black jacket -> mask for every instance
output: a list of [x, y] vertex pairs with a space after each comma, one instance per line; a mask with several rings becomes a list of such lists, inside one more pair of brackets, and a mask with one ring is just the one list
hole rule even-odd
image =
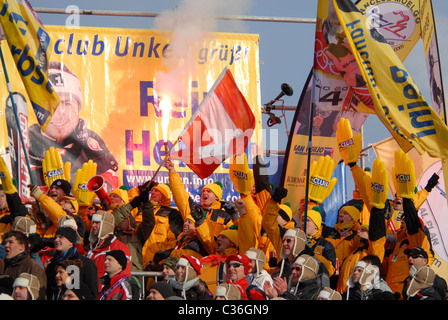
[[83, 265], [80, 271], [80, 281], [85, 283], [90, 290], [91, 295], [89, 298], [93, 300], [95, 299], [98, 292], [98, 273], [96, 265], [94, 261], [78, 253], [75, 247], [74, 247], [61, 254], [58, 250], [55, 255], [51, 260], [46, 269], [47, 281], [47, 298], [50, 299], [58, 290], [56, 283], [55, 277], [56, 273], [56, 265], [59, 261], [66, 260], [72, 260], [79, 259], [82, 261]]

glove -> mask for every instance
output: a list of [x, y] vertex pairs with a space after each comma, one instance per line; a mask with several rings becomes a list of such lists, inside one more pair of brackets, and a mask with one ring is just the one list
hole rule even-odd
[[140, 193], [145, 192], [147, 191], [149, 195], [149, 191], [154, 187], [158, 185], [157, 181], [149, 180], [147, 182], [140, 186], [138, 186]]
[[4, 193], [7, 194], [13, 194], [18, 192], [14, 184], [12, 179], [8, 168], [3, 158], [1, 156], [0, 159], [0, 176]]
[[139, 196], [141, 200], [142, 203], [145, 203], [149, 201], [149, 194], [151, 189], [147, 189], [142, 191], [141, 191]]
[[196, 222], [196, 224], [201, 224], [204, 220], [205, 219], [203, 210], [201, 206], [197, 204], [196, 204], [191, 208], [191, 212], [190, 213], [193, 218]]
[[54, 248], [54, 242], [55, 238], [50, 238], [42, 237], [38, 234], [37, 233], [29, 234], [28, 241], [31, 247], [31, 252], [37, 252], [45, 247], [49, 247]]
[[331, 193], [333, 189], [337, 182], [337, 177], [331, 178], [332, 173], [334, 169], [334, 160], [328, 155], [324, 157], [320, 157], [318, 161], [314, 161], [311, 165], [310, 172], [310, 186], [308, 195], [310, 199], [318, 203], [322, 203]]
[[253, 158], [253, 171], [255, 187], [255, 191], [256, 193], [260, 193], [261, 191], [266, 190], [270, 193], [273, 191], [270, 184], [269, 177], [267, 171], [266, 165], [264, 161], [260, 155], [258, 155]]
[[365, 180], [366, 190], [371, 203], [375, 207], [379, 209], [384, 209], [387, 198], [389, 192], [388, 181], [388, 173], [385, 167], [385, 163], [378, 158], [373, 161], [372, 172], [372, 176], [368, 175], [365, 176]]
[[75, 179], [73, 185], [73, 196], [82, 204], [86, 204], [91, 205], [96, 197], [96, 193], [88, 190], [86, 186], [87, 181], [92, 177], [96, 175], [97, 169], [97, 163], [94, 163], [91, 159], [87, 162], [83, 163], [82, 167], [76, 171]]
[[231, 180], [235, 186], [238, 193], [247, 195], [251, 194], [254, 183], [254, 177], [253, 173], [248, 164], [247, 155], [244, 153], [240, 155], [234, 155], [230, 162], [229, 169], [229, 174]]
[[427, 183], [427, 184], [424, 189], [429, 192], [431, 192], [434, 187], [438, 184], [439, 177], [435, 172], [430, 178]]
[[59, 148], [50, 147], [45, 153], [44, 158], [42, 162], [42, 166], [45, 183], [49, 188], [54, 181], [59, 179], [63, 179], [70, 182], [71, 178], [70, 174], [71, 166], [71, 162], [66, 162], [65, 165], [63, 164], [62, 157], [60, 153]]
[[220, 201], [222, 204], [222, 208], [231, 216], [232, 220], [234, 220], [239, 219], [240, 215], [234, 203], [229, 201]]
[[411, 161], [406, 153], [405, 154], [401, 148], [395, 152], [395, 165], [392, 169], [392, 173], [393, 181], [397, 196], [404, 198], [414, 199], [415, 194], [416, 180], [414, 166], [413, 162]]
[[280, 204], [283, 198], [284, 198], [287, 196], [288, 190], [282, 187], [278, 187], [276, 188], [275, 188], [274, 192], [271, 197], [274, 201]]
[[136, 196], [128, 203], [134, 208], [138, 207], [140, 206], [142, 201], [141, 200], [140, 195]]
[[362, 134], [359, 132], [354, 136], [348, 119], [342, 118], [338, 122], [336, 134], [338, 145], [338, 149], [341, 157], [346, 165], [352, 166], [354, 164], [358, 162], [360, 154], [362, 147]]

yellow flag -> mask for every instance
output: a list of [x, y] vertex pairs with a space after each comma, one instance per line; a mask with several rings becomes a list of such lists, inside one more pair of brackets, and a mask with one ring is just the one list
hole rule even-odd
[[9, 47], [17, 68], [27, 92], [38, 121], [41, 128], [44, 132], [50, 120], [59, 103], [59, 99], [50, 82], [46, 72], [49, 54], [50, 54], [50, 38], [36, 14], [27, 1], [11, 0], [0, 0], [0, 22]]
[[374, 103], [376, 113], [381, 121], [388, 129], [404, 151], [409, 151], [413, 146], [421, 155], [426, 151], [431, 157], [448, 158], [448, 128], [442, 120], [423, 98], [417, 86], [393, 50], [384, 38], [372, 25], [370, 20], [360, 12], [358, 8], [350, 1], [344, 0], [333, 0], [332, 4], [342, 27], [355, 57], [360, 70], [366, 83]]

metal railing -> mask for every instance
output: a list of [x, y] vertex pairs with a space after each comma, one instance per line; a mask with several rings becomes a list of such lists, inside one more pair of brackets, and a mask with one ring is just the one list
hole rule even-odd
[[146, 291], [145, 286], [147, 282], [148, 278], [154, 278], [155, 282], [157, 282], [157, 278], [163, 276], [163, 274], [162, 272], [142, 271], [133, 271], [132, 270], [131, 275], [137, 277], [141, 279], [142, 289], [142, 295], [143, 299], [147, 298], [144, 296]]

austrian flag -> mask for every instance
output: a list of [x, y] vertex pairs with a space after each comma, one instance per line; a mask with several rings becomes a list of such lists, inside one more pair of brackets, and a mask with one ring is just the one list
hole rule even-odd
[[230, 156], [243, 153], [246, 149], [255, 128], [255, 117], [249, 105], [237, 86], [230, 70], [226, 66], [181, 133], [178, 139], [182, 141], [184, 145], [181, 149], [170, 154], [171, 159], [181, 160], [202, 179], [209, 176]]

